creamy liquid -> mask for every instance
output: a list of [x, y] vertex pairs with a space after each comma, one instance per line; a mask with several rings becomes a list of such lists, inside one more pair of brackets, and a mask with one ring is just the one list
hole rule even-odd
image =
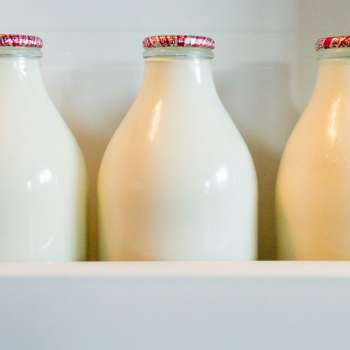
[[215, 259], [250, 260], [256, 257], [256, 217], [257, 195], [255, 170], [248, 149], [224, 108], [217, 95], [212, 76], [210, 61], [206, 59], [196, 59], [169, 57], [146, 58], [144, 83], [138, 97], [113, 137], [104, 156], [99, 176], [100, 258], [104, 260], [168, 260]]
[[333, 58], [320, 60], [319, 75], [315, 91], [310, 103], [296, 127], [288, 142], [281, 164], [277, 184], [277, 214], [279, 258], [284, 259], [313, 260], [333, 260], [350, 258], [350, 58]]
[[2, 55], [0, 50], [0, 261], [59, 261], [80, 260], [85, 258], [85, 228], [86, 184], [85, 167], [81, 152], [75, 140], [48, 97], [41, 77], [38, 58], [19, 57], [12, 55]]

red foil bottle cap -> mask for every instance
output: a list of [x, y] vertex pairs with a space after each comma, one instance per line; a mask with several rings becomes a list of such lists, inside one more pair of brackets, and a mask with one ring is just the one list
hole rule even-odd
[[32, 35], [16, 34], [0, 34], [0, 47], [25, 47], [38, 48], [42, 48], [43, 46], [43, 42], [41, 38], [37, 36]]
[[143, 40], [143, 47], [146, 48], [172, 47], [187, 47], [200, 48], [215, 49], [215, 41], [208, 37], [203, 36], [185, 35], [156, 35], [147, 37]]
[[315, 45], [315, 50], [317, 51], [325, 49], [342, 48], [350, 47], [350, 36], [346, 35], [347, 36], [343, 35], [344, 36], [339, 36], [327, 37], [318, 39]]

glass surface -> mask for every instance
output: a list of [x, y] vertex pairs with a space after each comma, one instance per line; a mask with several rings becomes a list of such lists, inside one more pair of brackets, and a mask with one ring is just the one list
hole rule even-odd
[[341, 58], [350, 57], [350, 48], [348, 47], [343, 47], [343, 48], [323, 49], [319, 50], [317, 53], [318, 59], [322, 59]]
[[157, 48], [144, 48], [143, 58], [162, 56], [180, 56], [194, 58], [192, 57], [199, 58], [205, 58], [210, 59], [214, 58], [214, 54], [213, 49], [204, 48], [184, 47], [161, 47]]
[[42, 51], [40, 48], [24, 47], [23, 47], [22, 47], [2, 46], [4, 47], [0, 47], [0, 55], [13, 55], [29, 57], [42, 57]]

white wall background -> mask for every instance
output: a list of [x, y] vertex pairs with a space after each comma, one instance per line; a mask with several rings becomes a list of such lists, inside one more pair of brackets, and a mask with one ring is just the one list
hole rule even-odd
[[233, 120], [241, 131], [253, 155], [257, 168], [260, 194], [259, 253], [261, 259], [272, 259], [275, 255], [275, 239], [273, 226], [273, 208], [274, 186], [279, 159], [288, 136], [311, 94], [316, 72], [316, 61], [313, 51], [313, 44], [318, 37], [331, 34], [350, 33], [350, 2], [346, 0], [215, 0], [173, 0], [128, 1], [114, 0], [7, 1], [0, 0], [0, 32], [18, 32], [38, 34], [45, 40], [43, 67], [46, 83], [53, 100], [77, 138], [85, 155], [90, 175], [90, 255], [94, 259], [96, 228], [95, 218], [96, 206], [95, 186], [97, 172], [103, 152], [109, 140], [132, 101], [142, 78], [142, 54], [141, 41], [146, 35], [171, 33], [202, 34], [212, 36], [217, 43], [214, 71], [218, 91]]

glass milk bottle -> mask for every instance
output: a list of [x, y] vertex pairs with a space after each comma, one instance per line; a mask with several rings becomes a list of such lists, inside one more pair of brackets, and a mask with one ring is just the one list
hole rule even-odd
[[80, 150], [73, 136], [51, 102], [44, 86], [40, 71], [42, 40], [34, 36], [1, 34], [0, 39], [0, 208], [0, 261], [61, 261], [80, 260], [85, 258], [85, 222], [86, 178], [84, 161]]
[[100, 230], [99, 251], [101, 260], [206, 260], [210, 259], [225, 260], [254, 260], [256, 253], [256, 218], [257, 194], [255, 169], [247, 147], [222, 104], [216, 92], [211, 69], [211, 60], [213, 56], [214, 40], [205, 37], [174, 35], [148, 37], [144, 41], [145, 74], [140, 93], [111, 140], [103, 158], [99, 176], [99, 224]]
[[294, 130], [288, 142], [281, 162], [277, 185], [277, 222], [279, 258], [284, 259], [307, 260], [345, 260], [350, 259], [350, 107], [350, 36], [321, 38], [316, 45], [319, 57], [318, 77], [313, 95], [304, 113]]

